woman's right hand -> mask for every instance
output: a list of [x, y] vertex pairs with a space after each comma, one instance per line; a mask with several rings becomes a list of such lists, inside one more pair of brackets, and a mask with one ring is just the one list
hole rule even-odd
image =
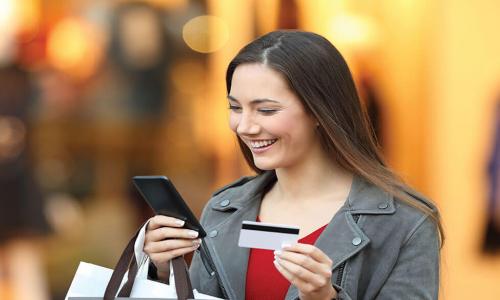
[[199, 232], [183, 228], [184, 221], [174, 218], [161, 215], [158, 215], [151, 218], [148, 223], [146, 230], [144, 246], [143, 250], [149, 257], [158, 270], [158, 279], [167, 281], [169, 277], [169, 263], [171, 259], [191, 252], [197, 249], [201, 243], [201, 239], [197, 239]]

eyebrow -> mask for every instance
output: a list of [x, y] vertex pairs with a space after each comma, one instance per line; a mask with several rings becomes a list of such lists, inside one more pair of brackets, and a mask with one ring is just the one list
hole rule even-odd
[[[267, 98], [257, 98], [259, 99], [254, 99], [249, 102], [252, 104], [256, 104], [264, 102], [280, 103], [279, 101]], [[227, 95], [227, 98], [230, 100], [234, 101], [239, 102], [236, 98], [230, 95]]]

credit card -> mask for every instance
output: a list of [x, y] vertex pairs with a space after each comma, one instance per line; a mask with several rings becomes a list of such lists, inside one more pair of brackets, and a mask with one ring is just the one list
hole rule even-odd
[[267, 223], [248, 221], [243, 221], [240, 233], [238, 244], [241, 247], [274, 250], [280, 250], [283, 244], [292, 244], [298, 242], [299, 232], [299, 227], [287, 225]]

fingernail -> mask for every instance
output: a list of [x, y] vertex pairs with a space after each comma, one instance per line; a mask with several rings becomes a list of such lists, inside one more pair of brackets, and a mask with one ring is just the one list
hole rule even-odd
[[277, 256], [281, 255], [282, 252], [279, 250], [275, 250], [274, 253], [275, 256]]
[[192, 247], [196, 249], [197, 248], [201, 245], [200, 244], [196, 244]]
[[196, 231], [189, 231], [189, 233], [188, 233], [190, 237], [194, 237], [193, 238], [198, 236], [199, 233]]
[[285, 243], [284, 242], [281, 246], [282, 249], [286, 249], [291, 247], [291, 244]]
[[280, 260], [280, 258], [276, 256], [274, 256], [274, 260], [275, 262], [279, 262]]
[[185, 222], [181, 220], [176, 220], [175, 223], [180, 226], [183, 226]]
[[279, 263], [275, 260], [274, 259], [273, 263], [277, 269], [279, 267]]

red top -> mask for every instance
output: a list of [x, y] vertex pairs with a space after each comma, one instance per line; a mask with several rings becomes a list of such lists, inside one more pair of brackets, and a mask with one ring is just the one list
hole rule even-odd
[[[246, 280], [246, 284], [245, 299], [248, 300], [284, 299], [291, 282], [281, 275], [274, 265], [274, 251], [262, 249], [250, 249]], [[298, 240], [298, 242], [305, 244], [314, 244], [324, 229], [328, 225], [324, 225], [308, 235]], [[257, 216], [257, 222], [261, 221]]]

